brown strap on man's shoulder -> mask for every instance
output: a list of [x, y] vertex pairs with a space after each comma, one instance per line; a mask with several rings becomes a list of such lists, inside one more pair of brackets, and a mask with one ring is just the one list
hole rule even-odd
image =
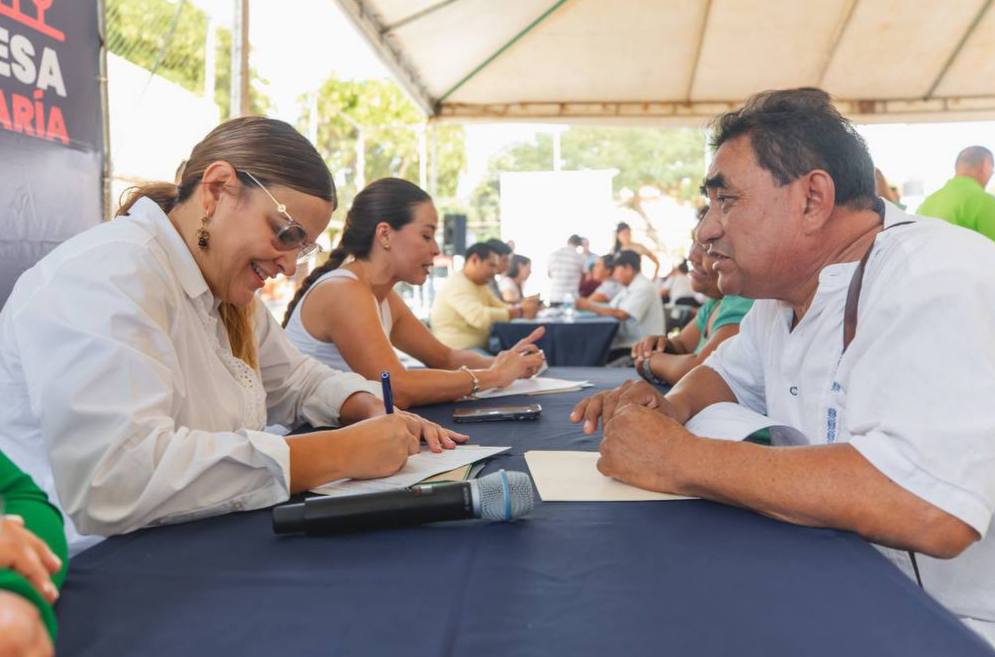
[[[844, 313], [843, 351], [844, 353], [855, 336], [857, 325], [858, 309], [864, 272], [875, 242], [876, 237], [861, 259], [851, 279], [845, 304]], [[882, 230], [915, 223], [912, 220], [893, 224]]]

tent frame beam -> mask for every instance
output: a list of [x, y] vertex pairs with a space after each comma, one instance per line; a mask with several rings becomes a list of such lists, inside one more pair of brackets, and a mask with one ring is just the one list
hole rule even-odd
[[992, 4], [993, 0], [985, 0], [985, 1], [961, 37], [957, 45], [948, 58], [943, 67], [925, 94], [923, 99], [931, 99], [944, 78], [963, 49], [966, 43], [975, 31]]
[[[646, 121], [660, 121], [693, 125], [706, 124], [719, 114], [741, 107], [743, 100], [718, 101], [558, 102], [529, 102], [480, 104], [446, 103], [441, 105], [438, 118], [451, 121], [472, 120], [566, 121], [615, 122], [619, 120]], [[995, 96], [963, 96], [925, 100], [920, 98], [906, 99], [835, 99], [834, 103], [844, 115], [861, 117], [879, 122], [889, 120], [914, 121], [929, 116], [949, 115], [953, 118], [970, 118], [977, 119], [995, 117]]]
[[697, 76], [700, 60], [703, 50], [705, 38], [709, 22], [712, 0], [705, 0], [705, 4], [701, 26], [698, 34], [694, 57], [689, 72], [688, 81], [684, 97], [690, 101]]
[[415, 69], [400, 50], [392, 44], [385, 33], [384, 26], [363, 0], [336, 0], [336, 2], [346, 16], [367, 40], [384, 64], [406, 92], [426, 116], [430, 117], [435, 114], [436, 101], [428, 91]]
[[841, 42], [853, 18], [859, 0], [847, 0], [841, 20], [834, 30], [831, 40], [831, 45], [826, 53], [819, 73], [817, 86], [822, 87], [824, 83], [825, 77], [832, 63], [839, 48]]
[[401, 19], [390, 25], [384, 26], [381, 31], [381, 35], [386, 35], [423, 18], [459, 0], [442, 0], [442, 1]]

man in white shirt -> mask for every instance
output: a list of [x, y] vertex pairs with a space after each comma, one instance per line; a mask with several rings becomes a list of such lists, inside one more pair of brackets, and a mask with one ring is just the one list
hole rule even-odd
[[[887, 551], [900, 567], [917, 563], [923, 588], [991, 641], [995, 635], [995, 539], [986, 535], [995, 505], [995, 390], [995, 244], [980, 235], [937, 221], [909, 215], [875, 197], [873, 165], [862, 140], [819, 89], [764, 92], [716, 121], [713, 143], [717, 150], [705, 182], [711, 208], [699, 227], [698, 237], [716, 258], [721, 291], [757, 299], [739, 332], [663, 397], [647, 384], [630, 384], [581, 402], [570, 417], [592, 433], [600, 419], [606, 422], [599, 469], [605, 474], [644, 488], [693, 495], [743, 506], [789, 522], [855, 531], [874, 543], [910, 553]], [[771, 447], [692, 436], [682, 425], [707, 405], [734, 401], [802, 431], [806, 444], [792, 447]], [[957, 339], [939, 341], [953, 320], [957, 325]]]
[[621, 324], [612, 344], [609, 361], [613, 360], [619, 354], [628, 355], [631, 347], [643, 338], [661, 333], [664, 327], [664, 319], [662, 303], [652, 282], [640, 273], [641, 256], [635, 252], [626, 250], [614, 259], [612, 278], [625, 288], [613, 298], [609, 306], [605, 306], [586, 299], [578, 299], [577, 308], [591, 311], [599, 315], [613, 317], [619, 320]]
[[613, 275], [614, 269], [614, 256], [607, 254], [597, 259], [594, 264], [591, 273], [593, 279], [599, 283], [595, 290], [587, 298], [591, 301], [602, 303], [610, 303], [619, 293], [623, 291], [624, 287], [614, 279]]
[[556, 303], [563, 302], [568, 295], [574, 298], [578, 296], [580, 283], [584, 273], [585, 258], [578, 250], [582, 243], [582, 238], [577, 235], [571, 235], [566, 246], [556, 250], [550, 256], [548, 264], [548, 272], [551, 287], [550, 298], [551, 302]]

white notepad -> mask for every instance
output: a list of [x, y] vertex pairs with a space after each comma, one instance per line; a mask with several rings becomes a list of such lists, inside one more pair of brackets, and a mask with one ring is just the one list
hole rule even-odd
[[574, 451], [527, 451], [524, 456], [543, 502], [562, 501], [585, 502], [647, 501], [683, 500], [692, 498], [644, 490], [605, 476], [598, 471], [596, 465], [600, 454], [596, 452]]
[[593, 386], [589, 381], [576, 381], [547, 377], [536, 377], [528, 379], [518, 379], [506, 388], [483, 391], [476, 394], [476, 399], [486, 399], [517, 395], [528, 395], [547, 394], [573, 391]]
[[334, 481], [312, 489], [311, 492], [327, 496], [343, 496], [402, 489], [413, 485], [429, 477], [467, 465], [509, 450], [511, 447], [489, 447], [473, 445], [461, 445], [451, 450], [444, 450], [440, 453], [433, 453], [424, 446], [420, 453], [409, 457], [404, 467], [394, 475], [385, 478], [366, 480], [345, 479]]

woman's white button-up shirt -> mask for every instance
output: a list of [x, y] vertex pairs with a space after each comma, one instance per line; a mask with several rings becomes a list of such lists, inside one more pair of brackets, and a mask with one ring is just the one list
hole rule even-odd
[[129, 213], [66, 241], [20, 277], [0, 316], [0, 448], [35, 479], [72, 520], [66, 523], [71, 545], [79, 548], [95, 541], [81, 539], [79, 534], [112, 535], [146, 526], [263, 507], [286, 500], [289, 494], [289, 449], [284, 438], [263, 431], [265, 425], [337, 425], [340, 406], [356, 391], [379, 395], [378, 386], [357, 375], [335, 371], [299, 353], [261, 303], [255, 303], [255, 329], [260, 367], [256, 371], [232, 355], [217, 303], [185, 243], [157, 204], [143, 197]]

